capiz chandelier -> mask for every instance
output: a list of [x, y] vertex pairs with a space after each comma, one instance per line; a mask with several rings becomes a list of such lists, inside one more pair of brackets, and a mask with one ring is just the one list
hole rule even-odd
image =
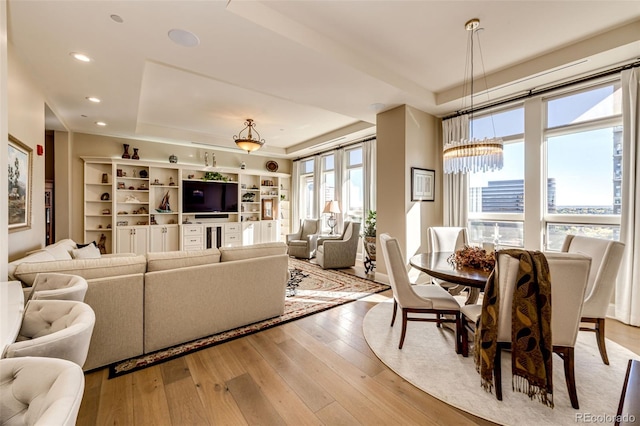
[[[252, 119], [248, 118], [245, 123], [245, 127], [240, 131], [238, 135], [234, 135], [233, 138], [237, 146], [248, 153], [255, 151], [259, 149], [264, 145], [265, 141], [264, 139], [261, 139], [260, 135], [255, 128], [255, 124]], [[257, 135], [257, 139], [253, 137], [252, 130]], [[246, 135], [243, 136], [243, 132], [246, 131]]]
[[[470, 112], [471, 134], [469, 139], [463, 139], [445, 144], [443, 148], [443, 163], [444, 173], [471, 173], [501, 170], [503, 166], [503, 140], [495, 137], [495, 125], [494, 128], [494, 137], [490, 138], [479, 139], [473, 138], [473, 99], [474, 83], [473, 79], [474, 59], [474, 48], [473, 37], [480, 24], [479, 19], [471, 19], [465, 23], [465, 28], [469, 33], [470, 59], [470, 97], [471, 101]], [[464, 86], [466, 91], [466, 80]], [[463, 93], [463, 98], [466, 93]]]

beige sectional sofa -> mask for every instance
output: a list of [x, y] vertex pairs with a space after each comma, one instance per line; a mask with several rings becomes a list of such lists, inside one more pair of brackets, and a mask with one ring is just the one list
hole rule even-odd
[[87, 279], [89, 287], [84, 301], [96, 312], [96, 320], [88, 357], [83, 369], [90, 370], [122, 360], [280, 315], [284, 312], [285, 291], [288, 274], [288, 259], [285, 243], [268, 243], [251, 246], [210, 249], [201, 251], [152, 253], [142, 256], [133, 254], [103, 255], [98, 259], [68, 259], [61, 251], [76, 249], [73, 240], [64, 240], [9, 264], [9, 279], [22, 281], [25, 286], [30, 286], [38, 272], [55, 272], [79, 275]]

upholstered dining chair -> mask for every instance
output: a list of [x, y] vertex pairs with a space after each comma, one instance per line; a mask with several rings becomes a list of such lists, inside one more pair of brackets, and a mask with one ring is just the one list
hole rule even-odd
[[359, 233], [361, 224], [358, 222], [345, 221], [344, 230], [340, 239], [328, 239], [324, 240], [321, 238], [316, 251], [316, 261], [323, 269], [340, 268], [347, 268], [355, 265], [356, 256], [358, 247]]
[[605, 317], [614, 289], [624, 250], [624, 244], [620, 242], [588, 237], [572, 235], [566, 235], [561, 252], [580, 253], [591, 257], [592, 261], [582, 313], [581, 323], [593, 323], [592, 327], [582, 326], [579, 330], [595, 332], [598, 346], [603, 362], [609, 365], [605, 342]]
[[66, 360], [37, 357], [24, 357], [26, 358], [0, 359], [0, 400], [2, 400], [2, 410], [0, 410], [0, 424], [7, 425], [58, 425], [71, 426], [75, 425], [84, 390], [84, 375], [82, 369], [76, 364]]
[[309, 259], [315, 256], [317, 245], [317, 241], [320, 230], [320, 219], [305, 219], [301, 221], [299, 229], [296, 233], [288, 234], [286, 236], [286, 242], [288, 246], [288, 255], [298, 258]]
[[[427, 250], [429, 253], [438, 252], [453, 252], [462, 248], [468, 244], [468, 235], [466, 227], [429, 227], [427, 230]], [[434, 278], [431, 278], [432, 282], [445, 288], [453, 295], [459, 294], [466, 287], [461, 285]]]
[[6, 347], [3, 357], [8, 358], [33, 356], [65, 359], [74, 362], [82, 367], [86, 359], [95, 322], [95, 315], [93, 309], [88, 305], [82, 302], [62, 300], [31, 300], [26, 305], [21, 327], [16, 341]]
[[36, 277], [25, 300], [71, 300], [83, 302], [88, 288], [88, 283], [84, 278], [77, 275], [54, 273], [39, 273]]
[[[461, 353], [461, 329], [460, 306], [453, 296], [440, 286], [434, 285], [428, 285], [412, 286], [410, 282], [404, 259], [397, 240], [386, 233], [382, 233], [380, 239], [385, 264], [393, 293], [394, 302], [391, 326], [394, 326], [398, 305], [402, 314], [402, 330], [398, 348], [402, 349], [405, 338], [408, 321], [417, 321], [436, 322], [438, 326], [442, 323], [455, 323], [456, 342], [455, 347], [456, 353]], [[433, 317], [409, 317], [411, 313], [420, 314], [433, 314]], [[414, 288], [420, 288], [419, 295]]]
[[[573, 409], [579, 409], [574, 370], [574, 349], [578, 333], [584, 293], [587, 287], [587, 279], [591, 265], [591, 258], [580, 254], [544, 252], [548, 263], [551, 282], [551, 328], [553, 352], [559, 355], [563, 361], [567, 388]], [[501, 364], [501, 350], [510, 348], [512, 337], [511, 321], [514, 289], [519, 268], [519, 260], [506, 254], [498, 254], [496, 269], [498, 274], [499, 300], [497, 347], [494, 363], [494, 379], [497, 399], [502, 401]], [[461, 307], [462, 320], [464, 328], [462, 335], [462, 353], [466, 356], [468, 349], [468, 328], [475, 332], [475, 325], [482, 311], [482, 305], [467, 305]]]

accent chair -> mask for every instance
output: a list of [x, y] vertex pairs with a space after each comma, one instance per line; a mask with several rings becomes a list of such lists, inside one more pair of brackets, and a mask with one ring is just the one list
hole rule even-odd
[[88, 288], [88, 283], [84, 278], [77, 275], [54, 273], [39, 273], [35, 279], [29, 293], [25, 299], [27, 300], [70, 300], [83, 302]]
[[[389, 280], [393, 291], [394, 302], [391, 326], [394, 324], [398, 306], [400, 306], [402, 314], [402, 330], [398, 348], [402, 349], [405, 338], [408, 321], [415, 321], [436, 322], [437, 327], [444, 323], [455, 323], [455, 334], [456, 340], [455, 347], [456, 353], [461, 353], [461, 336], [462, 326], [460, 314], [460, 306], [453, 296], [440, 286], [434, 285], [420, 285], [412, 286], [409, 280], [407, 269], [398, 241], [386, 233], [382, 233], [380, 237], [380, 242]], [[410, 313], [425, 314], [433, 314], [433, 317], [429, 316], [409, 317]]]
[[299, 229], [296, 233], [288, 234], [286, 236], [286, 242], [288, 246], [288, 255], [298, 258], [309, 259], [315, 256], [317, 245], [317, 241], [320, 230], [320, 219], [305, 219], [301, 221]]
[[71, 426], [75, 425], [83, 395], [84, 387], [84, 375], [82, 369], [75, 363], [60, 359], [36, 357], [27, 357], [23, 358], [0, 359], [0, 400], [2, 400], [2, 410], [0, 410], [0, 424], [7, 425], [52, 425]]
[[21, 327], [16, 341], [6, 347], [3, 357], [8, 358], [33, 356], [65, 359], [74, 362], [82, 367], [86, 359], [95, 322], [95, 315], [93, 309], [88, 305], [82, 302], [61, 300], [32, 300], [27, 303]]
[[320, 239], [318, 245], [316, 253], [316, 262], [324, 269], [347, 268], [355, 265], [359, 239], [360, 223], [347, 221], [344, 225], [344, 229], [341, 238], [337, 239]]
[[614, 289], [624, 250], [624, 244], [620, 242], [588, 237], [572, 235], [566, 235], [561, 252], [580, 253], [591, 257], [592, 261], [582, 312], [581, 323], [593, 323], [593, 327], [581, 327], [580, 330], [595, 332], [598, 346], [603, 362], [609, 364], [605, 343], [605, 318]]

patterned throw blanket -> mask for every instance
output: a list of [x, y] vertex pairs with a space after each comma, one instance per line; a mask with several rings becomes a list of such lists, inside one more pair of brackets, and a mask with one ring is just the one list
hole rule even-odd
[[[512, 318], [512, 386], [514, 390], [525, 393], [532, 399], [536, 397], [544, 404], [553, 408], [551, 318], [551, 287], [548, 263], [540, 251], [512, 250], [501, 250], [498, 254], [506, 254], [519, 260], [519, 268], [513, 297]], [[476, 367], [481, 376], [482, 385], [488, 392], [492, 392], [494, 363], [496, 351], [500, 300], [498, 273], [498, 264], [486, 283], [482, 312], [477, 324], [475, 338], [475, 359]]]

